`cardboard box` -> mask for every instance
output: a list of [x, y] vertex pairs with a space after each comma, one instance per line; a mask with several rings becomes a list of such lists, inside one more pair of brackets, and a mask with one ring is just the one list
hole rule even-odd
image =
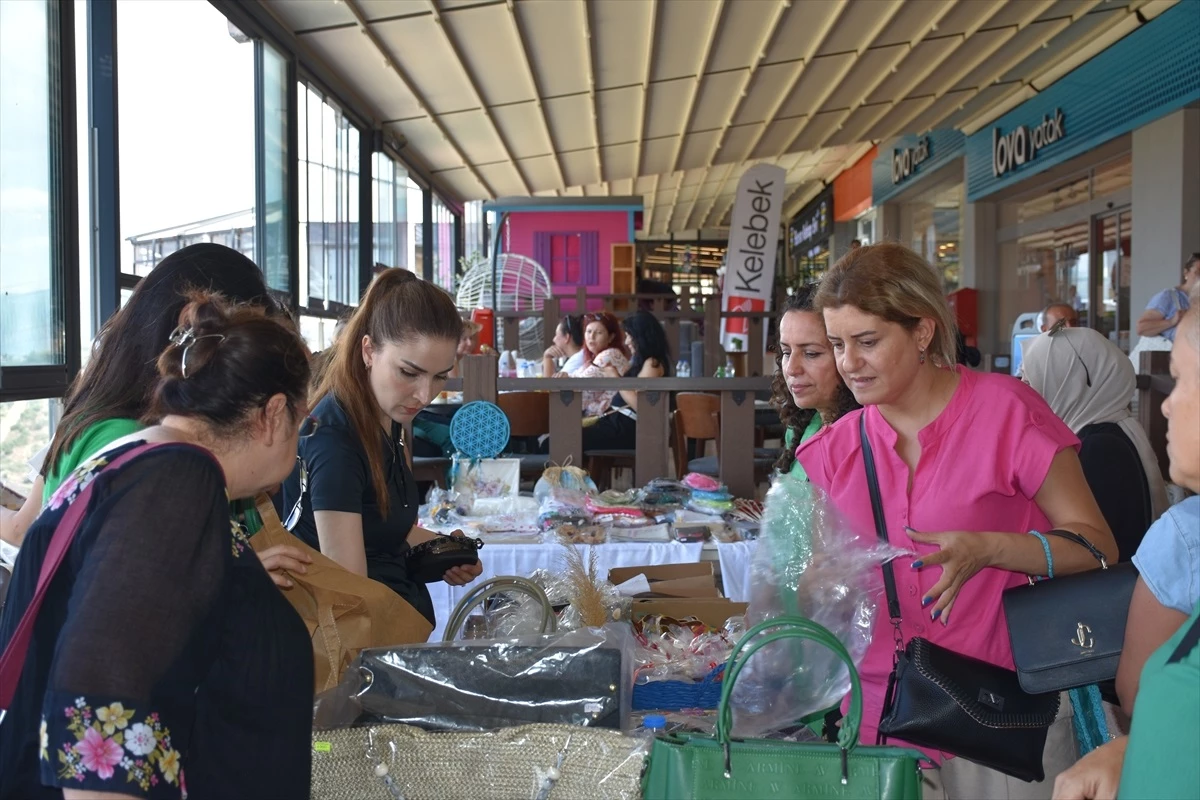
[[713, 561], [698, 563], [658, 565], [614, 568], [609, 571], [608, 579], [613, 585], [618, 585], [640, 574], [645, 576], [650, 585], [650, 591], [637, 597], [700, 598], [720, 598], [721, 594], [716, 586]]
[[677, 619], [695, 617], [711, 628], [722, 628], [729, 618], [744, 615], [748, 607], [748, 603], [736, 603], [723, 598], [718, 599], [708, 598], [693, 598], [691, 599], [637, 599], [632, 602], [631, 615], [634, 620], [649, 614], [660, 614]]

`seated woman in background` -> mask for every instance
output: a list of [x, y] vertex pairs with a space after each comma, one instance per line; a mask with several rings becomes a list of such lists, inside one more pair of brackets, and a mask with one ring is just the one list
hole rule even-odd
[[[1200, 626], [1196, 532], [1200, 527], [1200, 497], [1191, 497], [1171, 509], [1167, 526], [1161, 519], [1147, 535], [1136, 559], [1143, 575], [1134, 591], [1117, 679], [1124, 706], [1133, 713], [1131, 732], [1089, 753], [1056, 781], [1054, 797], [1063, 800], [1097, 800], [1111, 798], [1196, 798], [1200, 793]], [[1179, 323], [1171, 358], [1171, 373], [1177, 382], [1161, 409], [1168, 422], [1167, 439], [1171, 481], [1200, 493], [1200, 290], [1193, 288], [1190, 308]], [[1148, 593], [1177, 607], [1159, 610], [1155, 620], [1145, 614]], [[1184, 537], [1179, 540], [1169, 527], [1177, 523]], [[1194, 605], [1184, 613], [1177, 606], [1189, 599]], [[1180, 561], [1172, 564], [1168, 549], [1178, 554]], [[1129, 708], [1128, 695], [1136, 692], [1136, 704]], [[1149, 549], [1164, 546], [1164, 552], [1150, 554]], [[1144, 623], [1150, 630], [1137, 630]]]
[[[157, 360], [158, 380], [146, 402], [149, 427], [109, 443], [66, 478], [27, 533], [0, 626], [0, 651], [7, 647], [34, 596], [56, 529], [75, 503], [87, 502], [80, 526], [38, 612], [12, 704], [0, 729], [0, 798], [149, 797], [258, 797], [305, 798], [309, 797], [313, 668], [311, 641], [304, 623], [267, 575], [230, 510], [230, 499], [251, 498], [282, 481], [294, 465], [298, 438], [307, 420], [308, 352], [294, 331], [249, 305], [228, 305], [211, 295], [198, 295], [179, 318], [179, 329]], [[132, 453], [147, 442], [157, 446]]]
[[831, 424], [848, 411], [860, 407], [839, 374], [821, 314], [813, 309], [812, 300], [818, 286], [806, 285], [801, 287], [789, 297], [779, 324], [779, 341], [776, 353], [776, 368], [772, 385], [771, 403], [778, 411], [785, 428], [783, 449], [775, 466], [778, 470], [806, 478], [803, 468], [795, 459], [796, 448], [825, 426]]
[[[611, 364], [603, 368], [604, 377], [622, 377], [653, 378], [668, 375], [670, 358], [665, 332], [661, 324], [649, 311], [637, 311], [622, 322], [624, 333], [623, 343], [632, 355], [629, 365], [622, 374]], [[583, 451], [599, 449], [636, 449], [637, 391], [623, 390], [614, 394], [609, 407], [594, 424], [583, 429]]]
[[1121, 556], [1127, 559], [1136, 551], [1147, 529], [1169, 506], [1159, 463], [1145, 433], [1130, 411], [1130, 399], [1136, 390], [1136, 376], [1129, 358], [1097, 330], [1059, 325], [1025, 344], [1023, 359], [1024, 380], [1044, 398], [1054, 412], [1081, 440], [1080, 458], [1087, 481], [1116, 540]]
[[[618, 374], [624, 374], [628, 368], [630, 355], [616, 317], [607, 311], [585, 314], [582, 320], [584, 327], [584, 364], [580, 369], [567, 373], [570, 377], [581, 378], [606, 377], [605, 367], [613, 367]], [[584, 391], [582, 400], [584, 416], [599, 417], [609, 409], [616, 391]]]
[[[582, 368], [586, 357], [583, 348], [583, 325], [580, 316], [568, 316], [562, 318], [556, 328], [552, 346], [546, 349], [543, 358], [542, 374], [546, 377], [568, 375]], [[558, 359], [566, 359], [561, 368], [557, 366]]]

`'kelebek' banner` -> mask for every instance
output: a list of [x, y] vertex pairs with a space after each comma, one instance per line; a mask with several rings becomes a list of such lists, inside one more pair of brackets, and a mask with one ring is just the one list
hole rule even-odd
[[[722, 302], [723, 309], [731, 311], [769, 311], [773, 289], [786, 170], [770, 164], [759, 164], [747, 169], [738, 184], [732, 214], [727, 253]], [[727, 351], [743, 352], [747, 349], [749, 324], [746, 318], [723, 319], [722, 330], [722, 343]]]

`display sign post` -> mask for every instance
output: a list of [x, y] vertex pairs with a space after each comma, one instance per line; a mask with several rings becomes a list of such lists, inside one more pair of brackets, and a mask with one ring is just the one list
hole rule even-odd
[[[769, 311], [773, 289], [778, 248], [781, 207], [784, 199], [785, 169], [769, 164], [758, 164], [748, 169], [738, 183], [731, 219], [721, 308], [730, 311]], [[743, 352], [747, 349], [749, 322], [746, 318], [725, 318], [722, 324], [722, 345], [728, 352]]]

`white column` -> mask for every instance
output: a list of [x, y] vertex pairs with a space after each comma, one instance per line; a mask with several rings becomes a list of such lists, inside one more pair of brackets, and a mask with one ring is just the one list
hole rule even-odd
[[961, 259], [961, 286], [975, 288], [978, 292], [979, 349], [986, 354], [994, 354], [1007, 351], [1007, 332], [1002, 336], [997, 326], [1000, 258], [996, 238], [996, 207], [992, 202], [966, 203], [963, 215], [963, 231], [960, 245]]
[[[1131, 295], [1131, 322], [1136, 321], [1153, 295], [1165, 288], [1180, 284], [1183, 264], [1191, 253], [1200, 251], [1200, 109], [1192, 108], [1178, 111], [1133, 131], [1133, 209]], [[1131, 332], [1131, 347], [1137, 343], [1136, 332]]]

